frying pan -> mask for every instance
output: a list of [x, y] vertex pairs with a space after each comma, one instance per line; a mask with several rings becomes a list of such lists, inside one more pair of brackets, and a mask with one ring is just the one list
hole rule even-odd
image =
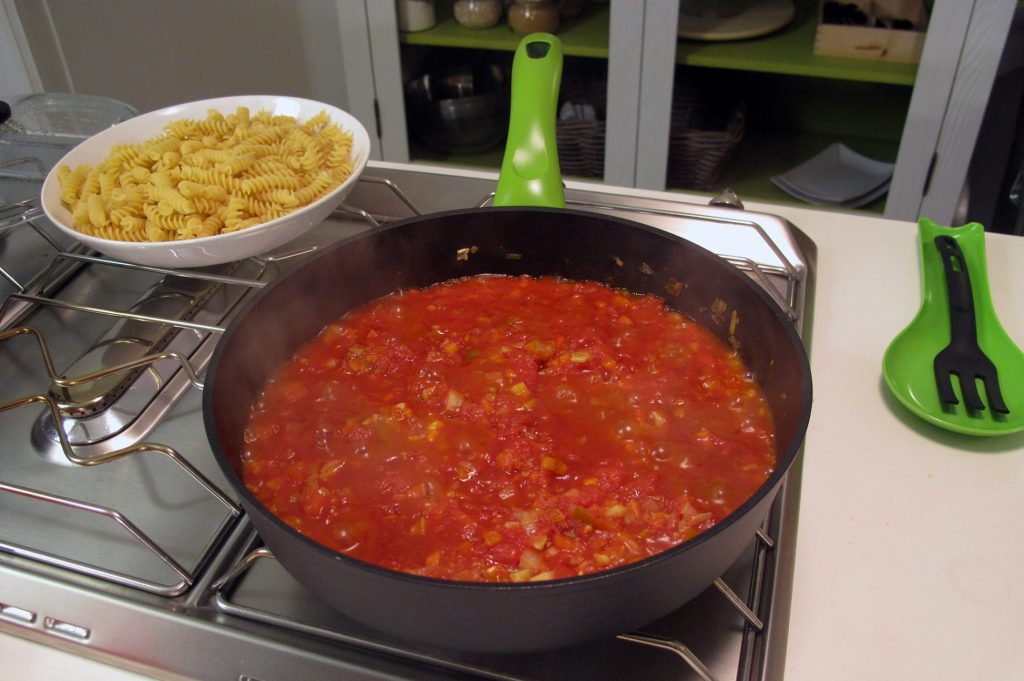
[[[671, 612], [708, 587], [748, 547], [799, 450], [810, 413], [811, 381], [805, 350], [791, 323], [773, 300], [737, 268], [695, 244], [642, 224], [586, 212], [537, 206], [565, 204], [553, 141], [554, 114], [561, 69], [560, 45], [554, 35], [534, 34], [523, 39], [515, 55], [510, 139], [496, 194], [497, 207], [451, 211], [405, 220], [336, 243], [307, 264], [265, 288], [233, 319], [212, 357], [204, 392], [204, 420], [214, 453], [262, 540], [296, 579], [338, 611], [393, 638], [445, 648], [497, 653], [512, 653], [556, 648], [634, 629]], [[734, 345], [755, 374], [773, 413], [778, 454], [776, 470], [749, 500], [711, 529], [663, 553], [629, 565], [579, 577], [541, 582], [502, 584], [449, 581], [396, 572], [343, 555], [301, 535], [272, 514], [245, 487], [240, 476], [244, 433], [251, 407], [272, 371], [329, 323], [354, 308], [398, 290], [484, 273], [544, 276], [591, 280], [641, 293], [653, 293]], [[530, 137], [547, 139], [546, 146], [513, 143]]]

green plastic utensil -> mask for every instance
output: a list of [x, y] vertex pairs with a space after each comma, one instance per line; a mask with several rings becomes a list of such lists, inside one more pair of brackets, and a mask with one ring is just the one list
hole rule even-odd
[[556, 36], [545, 33], [532, 33], [523, 38], [518, 45], [513, 61], [511, 84], [511, 105], [509, 129], [505, 152], [493, 203], [497, 206], [523, 206], [565, 208], [565, 198], [557, 152], [556, 127], [558, 97], [562, 73], [563, 57], [561, 42]]
[[[969, 435], [988, 436], [1024, 431], [1024, 353], [1005, 332], [998, 319], [991, 301], [987, 275], [984, 227], [977, 222], [954, 228], [941, 226], [926, 217], [918, 222], [922, 281], [922, 304], [915, 318], [890, 344], [883, 358], [883, 373], [886, 384], [897, 399], [915, 414], [933, 424], [949, 430]], [[991, 409], [967, 409], [959, 383], [953, 382], [958, 404], [950, 405], [941, 400], [935, 374], [934, 359], [951, 341], [950, 300], [942, 257], [935, 238], [948, 235], [955, 239], [969, 274], [978, 344], [998, 370], [998, 381], [1009, 414], [1000, 414]], [[983, 386], [979, 393], [986, 395]]]

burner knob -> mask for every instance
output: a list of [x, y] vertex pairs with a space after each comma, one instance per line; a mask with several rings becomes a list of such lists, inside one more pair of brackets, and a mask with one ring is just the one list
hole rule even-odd
[[730, 188], [726, 188], [719, 194], [710, 200], [709, 205], [741, 209], [745, 208], [738, 195]]

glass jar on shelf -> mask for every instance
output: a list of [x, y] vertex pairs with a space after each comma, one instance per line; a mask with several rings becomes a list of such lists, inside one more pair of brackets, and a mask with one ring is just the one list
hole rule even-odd
[[508, 8], [508, 22], [513, 31], [519, 35], [525, 35], [537, 32], [556, 33], [559, 27], [560, 19], [560, 12], [558, 6], [550, 0], [517, 0]]
[[501, 0], [456, 0], [453, 6], [454, 17], [459, 24], [467, 28], [476, 29], [490, 28], [496, 25], [501, 18], [503, 9]]
[[412, 32], [425, 30], [433, 27], [436, 23], [434, 0], [397, 0], [397, 18], [399, 30], [405, 32]]

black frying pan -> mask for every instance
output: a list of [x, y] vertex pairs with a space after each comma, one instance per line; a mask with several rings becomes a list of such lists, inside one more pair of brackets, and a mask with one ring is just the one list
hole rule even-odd
[[[805, 350], [793, 327], [776, 303], [743, 273], [713, 253], [685, 240], [634, 222], [578, 211], [546, 208], [499, 207], [453, 211], [406, 220], [339, 242], [304, 266], [261, 291], [232, 322], [211, 359], [204, 392], [204, 419], [214, 453], [263, 541], [294, 577], [337, 610], [392, 637], [448, 648], [505, 653], [555, 648], [631, 630], [672, 612], [706, 588], [734, 562], [749, 545], [799, 450], [810, 413], [811, 381]], [[633, 564], [582, 577], [533, 583], [498, 584], [445, 581], [392, 571], [337, 553], [299, 534], [269, 512], [247, 491], [239, 475], [244, 433], [251, 406], [273, 370], [329, 323], [352, 309], [397, 290], [483, 273], [564, 277], [597, 281], [641, 293], [652, 293], [736, 345], [764, 391], [775, 419], [778, 459], [776, 471], [750, 499], [712, 529], [668, 551]], [[557, 50], [556, 38], [540, 34], [523, 39], [515, 59], [549, 60], [551, 53], [530, 55], [526, 45], [540, 40]], [[513, 71], [513, 110], [517, 102]]]

